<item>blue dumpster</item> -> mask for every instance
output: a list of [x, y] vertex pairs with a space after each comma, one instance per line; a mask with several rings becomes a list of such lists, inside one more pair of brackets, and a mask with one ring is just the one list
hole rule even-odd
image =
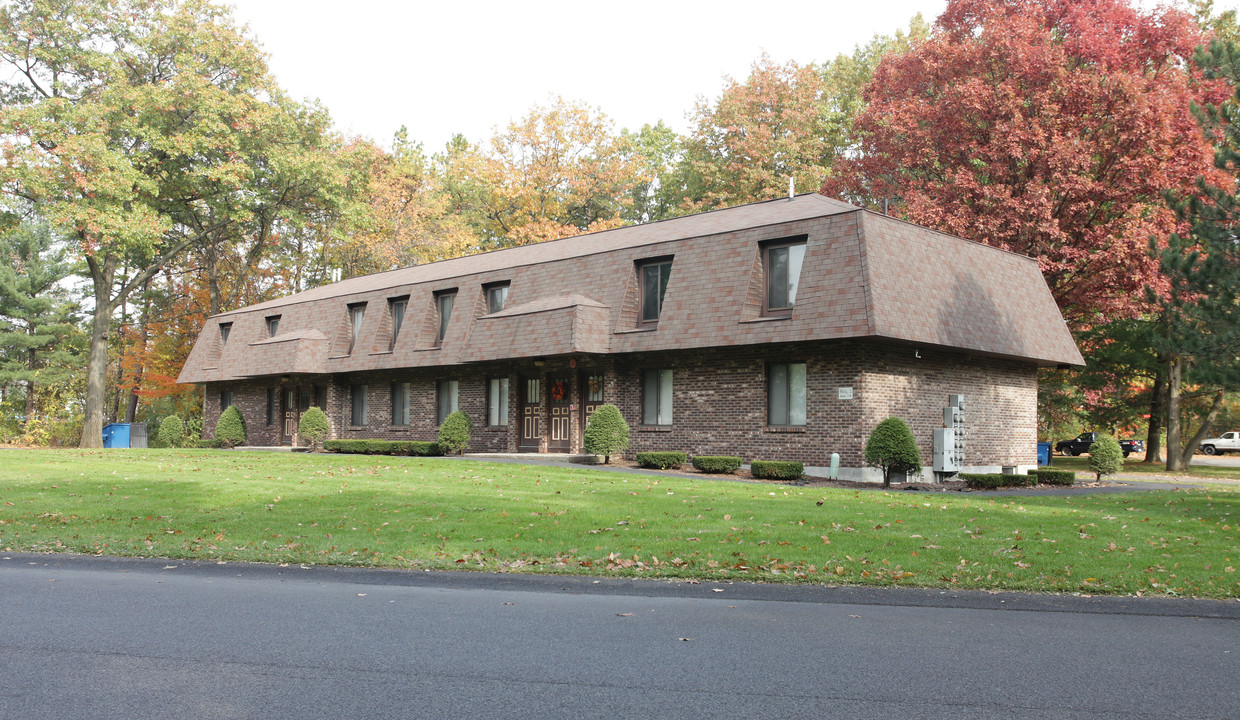
[[130, 448], [130, 425], [126, 423], [109, 423], [103, 427], [103, 448]]
[[1037, 462], [1038, 466], [1047, 466], [1051, 465], [1051, 450], [1052, 444], [1049, 442], [1038, 442], [1038, 458]]

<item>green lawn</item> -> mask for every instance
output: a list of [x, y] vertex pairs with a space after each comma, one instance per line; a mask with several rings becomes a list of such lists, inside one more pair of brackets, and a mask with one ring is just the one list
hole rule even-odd
[[[1191, 464], [1187, 470], [1173, 474], [1167, 472], [1165, 463], [1144, 463], [1137, 454], [1125, 460], [1119, 475], [1126, 477], [1134, 477], [1143, 480], [1154, 481], [1190, 478], [1206, 482], [1213, 480], [1227, 480], [1240, 481], [1240, 467], [1219, 467]], [[1054, 456], [1050, 467], [1056, 469], [1070, 469], [1082, 474], [1078, 478], [1092, 477], [1092, 472], [1089, 467], [1089, 456], [1070, 457]]]
[[1062, 497], [1018, 497], [947, 493], [859, 491], [610, 473], [579, 467], [541, 467], [445, 459], [164, 450], [0, 450], [0, 547], [7, 551], [54, 551], [217, 560], [566, 573], [788, 582], [900, 585], [1064, 592], [1240, 597], [1240, 492], [1169, 491]]

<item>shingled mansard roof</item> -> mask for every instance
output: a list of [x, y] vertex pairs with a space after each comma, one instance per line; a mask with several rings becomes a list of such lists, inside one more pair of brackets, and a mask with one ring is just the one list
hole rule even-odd
[[[1027, 360], [1042, 365], [1084, 363], [1034, 260], [870, 212], [815, 193], [480, 254], [354, 278], [208, 318], [178, 382], [216, 382], [294, 373], [334, 373], [450, 365], [575, 353], [623, 353], [868, 337], [881, 338]], [[792, 316], [774, 319], [762, 315], [763, 286], [761, 248], [766, 241], [803, 238], [807, 245]], [[638, 324], [637, 262], [670, 257], [673, 263], [657, 327]], [[434, 296], [451, 290], [457, 293], [445, 338], [436, 346], [438, 323]], [[487, 315], [484, 285], [509, 283], [508, 303], [501, 312]], [[404, 321], [393, 348], [389, 302], [407, 297]], [[348, 308], [366, 303], [360, 335], [353, 347]], [[266, 318], [280, 316], [277, 335], [268, 338]], [[226, 342], [220, 324], [230, 324]]]

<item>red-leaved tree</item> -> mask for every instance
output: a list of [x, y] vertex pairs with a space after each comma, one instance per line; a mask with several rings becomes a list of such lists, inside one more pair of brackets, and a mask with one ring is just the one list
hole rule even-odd
[[1164, 199], [1164, 191], [1192, 192], [1196, 179], [1213, 172], [1211, 148], [1190, 111], [1190, 102], [1220, 102], [1227, 88], [1196, 76], [1187, 61], [1204, 36], [1190, 15], [1174, 9], [1139, 11], [1123, 0], [951, 0], [929, 39], [905, 54], [885, 57], [866, 93], [868, 104], [855, 123], [862, 136], [861, 153], [838, 164], [821, 192], [869, 205], [887, 199], [910, 221], [1037, 258], [1053, 293], [1071, 324], [1080, 327], [1142, 311], [1146, 286], [1160, 287], [1157, 261], [1149, 256], [1149, 237], [1166, 237], [1177, 225]]

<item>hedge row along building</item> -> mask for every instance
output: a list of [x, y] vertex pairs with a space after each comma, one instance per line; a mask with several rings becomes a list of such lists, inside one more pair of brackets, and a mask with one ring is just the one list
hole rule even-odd
[[889, 415], [907, 420], [930, 467], [933, 430], [942, 427], [949, 394], [968, 398], [965, 464], [977, 472], [1036, 465], [1037, 368], [1084, 362], [1033, 259], [932, 231], [813, 193], [358, 277], [210, 317], [178, 380], [204, 385], [204, 432], [209, 437], [223, 408], [236, 404], [247, 421], [250, 445], [297, 445], [298, 419], [312, 404], [324, 408], [331, 422], [330, 438], [434, 440], [446, 414], [460, 408], [475, 422], [470, 447], [479, 452], [577, 453], [589, 414], [601, 403], [617, 404], [632, 429], [630, 453], [653, 449], [742, 456], [746, 460], [799, 460], [811, 468], [827, 466], [832, 453], [839, 453], [844, 477], [877, 477], [863, 470], [863, 448], [872, 428]]

